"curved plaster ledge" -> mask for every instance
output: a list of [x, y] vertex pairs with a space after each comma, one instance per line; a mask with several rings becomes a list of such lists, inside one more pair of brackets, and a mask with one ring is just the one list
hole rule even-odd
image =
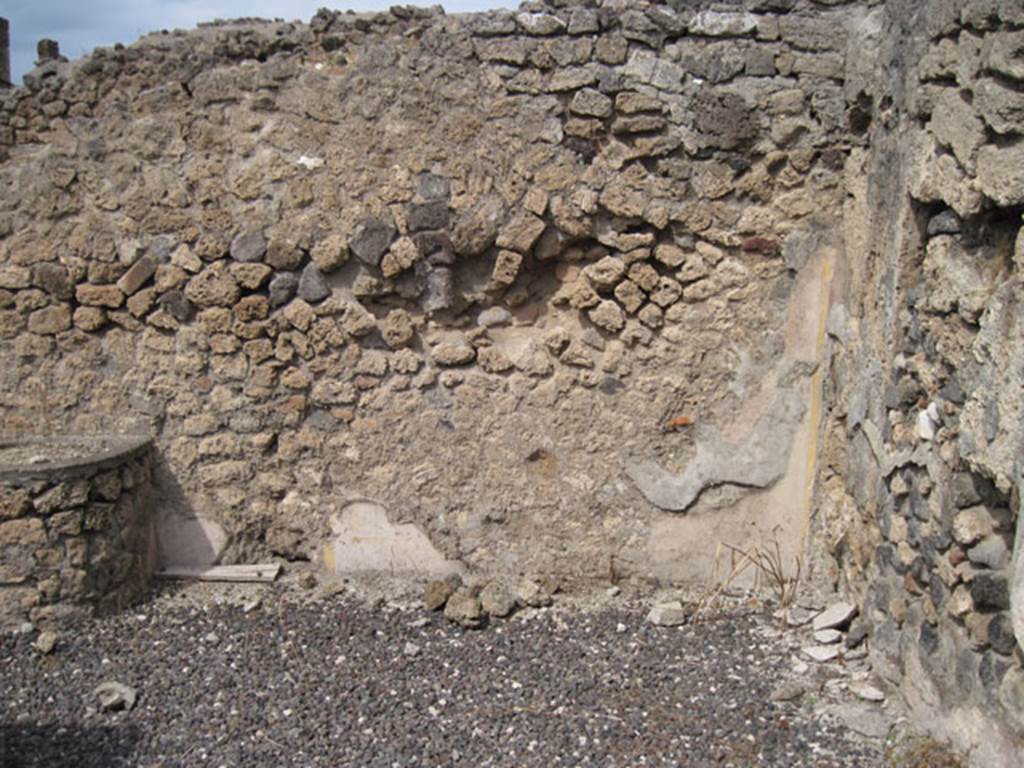
[[627, 461], [626, 472], [649, 501], [663, 510], [681, 512], [691, 506], [705, 489], [724, 484], [733, 484], [747, 487], [766, 488], [782, 478], [786, 471], [795, 437], [807, 407], [795, 391], [783, 390], [777, 393], [770, 406], [759, 418], [745, 439], [738, 443], [724, 439], [717, 428], [706, 426], [698, 436], [695, 456], [681, 474], [673, 475], [653, 460]]

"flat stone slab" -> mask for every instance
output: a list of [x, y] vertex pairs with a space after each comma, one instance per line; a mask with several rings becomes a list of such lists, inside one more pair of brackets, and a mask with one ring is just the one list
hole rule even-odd
[[871, 702], [883, 702], [887, 696], [878, 688], [865, 681], [860, 681], [849, 684], [850, 691], [863, 700]]
[[827, 646], [810, 646], [802, 648], [801, 651], [805, 656], [817, 662], [822, 663], [828, 662], [837, 658], [840, 652], [839, 645], [829, 645]]
[[857, 607], [853, 603], [841, 602], [830, 606], [813, 619], [813, 628], [815, 632], [827, 629], [839, 629], [848, 625], [858, 611]]
[[842, 633], [835, 629], [823, 629], [814, 633], [814, 638], [815, 642], [821, 645], [829, 645], [837, 643], [842, 639]]
[[891, 729], [893, 721], [889, 715], [873, 704], [861, 702], [853, 702], [831, 706], [825, 711], [834, 716], [848, 728], [866, 737], [880, 739], [885, 738]]
[[657, 626], [670, 627], [679, 626], [685, 623], [689, 614], [680, 601], [672, 601], [655, 605], [648, 614], [647, 621]]

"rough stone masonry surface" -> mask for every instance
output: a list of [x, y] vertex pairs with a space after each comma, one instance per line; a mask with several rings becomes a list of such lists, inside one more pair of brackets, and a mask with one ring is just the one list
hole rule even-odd
[[156, 435], [161, 557], [191, 566], [277, 557], [330, 564], [332, 528], [353, 501], [373, 500], [396, 526], [416, 526], [434, 550], [427, 559], [495, 573], [552, 574], [583, 585], [616, 574], [667, 582], [702, 578], [712, 566], [710, 552], [693, 561], [661, 548], [707, 535], [700, 530], [660, 531], [679, 510], [752, 540], [776, 529], [790, 557], [799, 550], [800, 515], [789, 490], [770, 493], [803, 452], [817, 352], [792, 333], [820, 288], [824, 252], [837, 253], [841, 207], [845, 101], [842, 66], [815, 67], [818, 57], [834, 64], [854, 15], [839, 7], [781, 34], [778, 12], [697, 14], [697, 8], [640, 5], [626, 12], [586, 5], [464, 15], [401, 8], [380, 14], [318, 13], [308, 24], [252, 21], [216, 23], [40, 66], [0, 101], [0, 343], [9, 365], [0, 374], [0, 433], [89, 432], [101, 425]]
[[[962, 747], [976, 767], [1017, 766], [1024, 743], [1024, 528], [1019, 524], [1024, 432], [1024, 286], [1024, 123], [1024, 13], [1019, 2], [943, 0], [558, 3], [466, 16], [400, 7], [374, 15], [321, 10], [308, 24], [241, 20], [158, 34], [69, 62], [49, 59], [0, 99], [0, 433], [7, 437], [120, 431], [155, 435], [156, 530], [164, 559], [196, 565], [276, 558], [344, 570], [332, 553], [353, 551], [351, 533], [437, 570], [556, 578], [568, 589], [623, 579], [650, 588], [714, 573], [718, 543], [778, 552], [787, 566], [802, 551], [805, 579], [854, 605], [876, 669], [908, 699], [917, 722]], [[77, 574], [40, 517], [20, 511], [1, 524], [18, 543], [4, 551], [2, 598], [23, 608], [16, 581], [37, 567], [51, 572], [26, 600], [51, 601]]]
[[0, 631], [7, 632], [29, 621], [43, 627], [70, 624], [97, 611], [108, 612], [127, 607], [145, 594], [154, 565], [154, 556], [151, 441], [147, 438], [96, 436], [91, 438], [55, 439], [0, 444]]
[[[347, 596], [318, 594], [301, 602], [277, 589], [254, 601], [250, 593], [169, 592], [133, 612], [84, 624], [46, 657], [33, 651], [30, 634], [0, 639], [0, 721], [5, 767], [24, 768], [197, 765], [357, 766], [361, 768], [479, 764], [485, 766], [864, 766], [880, 765], [882, 740], [860, 737], [831, 716], [816, 714], [806, 701], [771, 702], [772, 687], [789, 671], [788, 648], [764, 621], [747, 612], [721, 616], [693, 626], [660, 629], [644, 622], [642, 611], [615, 604], [585, 611], [560, 608], [527, 611], [482, 631], [466, 630], [398, 602], [371, 608]], [[134, 707], [104, 710], [95, 689], [102, 684], [136, 695]], [[809, 692], [842, 674], [803, 674]]]

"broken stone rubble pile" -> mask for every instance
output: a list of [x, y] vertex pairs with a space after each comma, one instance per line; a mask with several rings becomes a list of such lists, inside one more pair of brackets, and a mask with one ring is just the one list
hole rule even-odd
[[476, 629], [484, 626], [489, 617], [508, 618], [519, 608], [542, 608], [552, 605], [552, 596], [548, 589], [529, 579], [521, 579], [513, 585], [503, 580], [485, 580], [474, 579], [465, 584], [460, 576], [452, 575], [445, 579], [428, 582], [424, 588], [422, 604], [427, 611], [442, 611], [448, 620], [466, 628]]

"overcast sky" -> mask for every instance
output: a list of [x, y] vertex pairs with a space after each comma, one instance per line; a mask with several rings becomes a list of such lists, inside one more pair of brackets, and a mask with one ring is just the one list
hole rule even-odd
[[[62, 54], [72, 59], [80, 57], [97, 47], [111, 45], [117, 42], [129, 44], [150, 31], [194, 27], [197, 22], [220, 18], [251, 16], [308, 21], [320, 6], [360, 10], [381, 10], [395, 4], [411, 4], [406, 0], [348, 0], [336, 6], [326, 0], [3, 0], [0, 4], [0, 15], [10, 20], [12, 80], [19, 85], [23, 75], [34, 66], [37, 41], [43, 37], [59, 41]], [[517, 0], [444, 0], [441, 4], [450, 12], [517, 6]], [[437, 2], [415, 2], [414, 5], [433, 5]]]

